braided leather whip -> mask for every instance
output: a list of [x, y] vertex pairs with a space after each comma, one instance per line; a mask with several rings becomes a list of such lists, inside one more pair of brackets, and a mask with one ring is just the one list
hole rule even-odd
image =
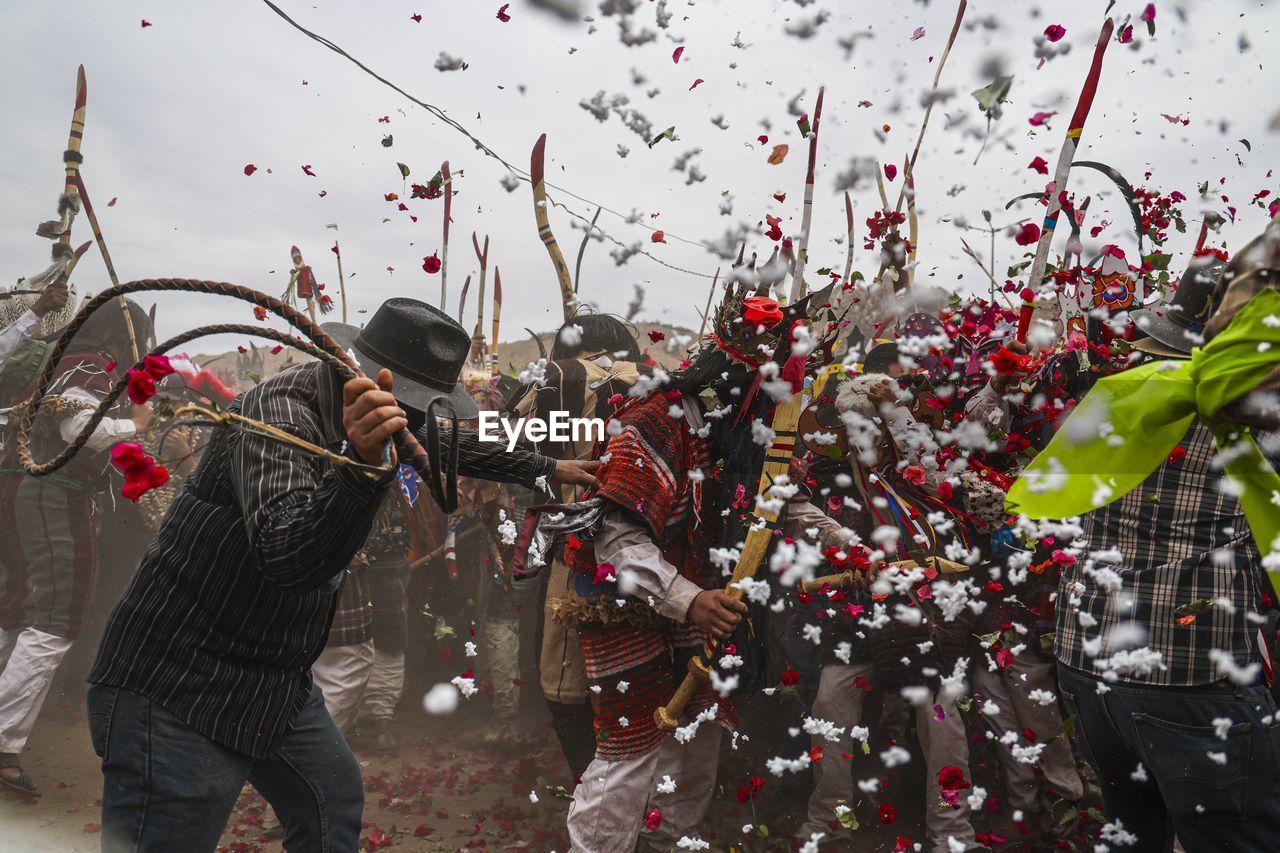
[[[306, 315], [279, 299], [249, 288], [225, 282], [168, 278], [141, 280], [123, 283], [103, 291], [85, 302], [75, 317], [63, 330], [36, 385], [30, 404], [15, 411], [18, 421], [17, 453], [20, 462], [28, 474], [38, 477], [53, 473], [72, 459], [84, 446], [107, 412], [128, 386], [127, 374], [120, 379], [98, 406], [88, 422], [73, 441], [51, 460], [38, 463], [32, 458], [29, 431], [68, 344], [94, 312], [114, 299], [145, 291], [202, 293], [232, 297], [262, 307], [300, 330], [305, 339], [268, 328], [242, 324], [225, 324], [201, 326], [164, 341], [154, 349], [154, 354], [162, 354], [199, 337], [230, 333], [264, 337], [295, 348], [331, 365], [345, 382], [362, 375], [339, 345]], [[400, 461], [412, 467], [429, 486], [446, 513], [456, 507], [456, 486], [452, 479], [447, 493], [426, 452], [408, 429], [401, 429], [392, 438]], [[428, 411], [428, 436], [435, 456], [439, 459], [438, 438], [434, 416]], [[457, 443], [455, 428], [450, 462], [456, 462]], [[379, 470], [389, 474], [393, 467], [388, 463]], [[142, 369], [144, 360], [140, 360], [133, 368]]]

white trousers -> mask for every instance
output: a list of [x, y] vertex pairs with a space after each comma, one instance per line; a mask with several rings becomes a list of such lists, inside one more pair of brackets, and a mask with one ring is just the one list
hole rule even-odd
[[[833, 742], [824, 743], [824, 759], [813, 765], [817, 782], [809, 803], [807, 821], [796, 837], [807, 841], [815, 831], [831, 836], [828, 824], [836, 819], [835, 808], [840, 801], [852, 807], [856, 800], [851, 768], [841, 755], [861, 756], [861, 745], [855, 746], [849, 728], [863, 723], [863, 708], [866, 692], [854, 686], [854, 681], [860, 676], [874, 682], [874, 666], [868, 663], [824, 666], [821, 671], [818, 693], [810, 713], [813, 718], [829, 721], [845, 731]], [[951, 838], [969, 848], [975, 846], [974, 831], [970, 822], [965, 792], [961, 792], [959, 809], [942, 801], [937, 778], [939, 770], [948, 765], [959, 766], [969, 778], [969, 755], [964, 723], [955, 701], [939, 691], [931, 700], [915, 707], [916, 729], [926, 764], [926, 823], [931, 849], [937, 853], [949, 853]], [[937, 719], [934, 704], [941, 707], [943, 719]]]
[[495, 717], [501, 720], [508, 720], [516, 716], [519, 703], [520, 689], [517, 683], [519, 679], [519, 664], [520, 640], [517, 622], [491, 618], [484, 626], [482, 640], [487, 659], [490, 678], [493, 685], [494, 698], [493, 709]]
[[0, 630], [0, 749], [0, 753], [17, 754], [24, 749], [47, 696], [56, 670], [73, 644], [72, 640], [52, 635], [34, 628], [26, 628], [18, 630]]
[[[722, 727], [712, 723], [703, 723], [689, 744], [680, 744], [674, 736], [667, 736], [657, 748], [642, 756], [618, 761], [592, 760], [574, 791], [567, 819], [571, 850], [577, 853], [616, 853], [632, 851], [643, 834], [646, 841], [662, 849], [672, 847], [684, 836], [692, 836], [710, 804], [717, 775]], [[660, 810], [663, 820], [656, 831], [645, 829], [644, 816], [654, 807]], [[668, 775], [677, 785], [672, 793], [659, 793], [656, 786]]]
[[[980, 665], [974, 677], [975, 688], [999, 707], [998, 714], [984, 714], [998, 738], [1012, 731], [1018, 735], [1017, 745], [1028, 746], [1023, 730], [1032, 730], [1039, 744], [1062, 732], [1063, 719], [1056, 701], [1043, 705], [1029, 697], [1030, 692], [1038, 689], [1054, 695], [1053, 662], [1024, 653], [1014, 657], [1011, 667], [993, 672]], [[1044, 783], [1051, 792], [1073, 802], [1083, 796], [1083, 785], [1067, 738], [1061, 736], [1046, 745], [1036, 765], [1021, 762], [1012, 755], [1011, 745], [998, 745], [999, 760], [1009, 782], [1008, 798], [1012, 807], [1033, 813], [1038, 808], [1037, 795], [1040, 787], [1034, 768], [1038, 765], [1044, 777]]]
[[326, 647], [312, 666], [313, 679], [322, 691], [326, 708], [340, 731], [346, 734], [354, 721], [364, 699], [374, 658], [373, 644], [371, 639], [362, 644]]
[[405, 668], [405, 657], [403, 652], [394, 655], [375, 647], [371, 670], [365, 691], [363, 711], [360, 716], [375, 721], [392, 719], [403, 692]]

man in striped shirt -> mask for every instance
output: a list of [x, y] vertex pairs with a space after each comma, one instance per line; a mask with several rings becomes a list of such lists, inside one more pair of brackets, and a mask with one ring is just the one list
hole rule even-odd
[[[267, 798], [284, 824], [286, 850], [355, 850], [358, 844], [364, 794], [358, 765], [327, 712], [309, 670], [325, 645], [344, 570], [362, 546], [396, 471], [370, 477], [368, 467], [382, 465], [387, 441], [398, 429], [422, 427], [430, 400], [447, 396], [461, 419], [475, 412], [455, 383], [471, 338], [452, 320], [425, 303], [397, 298], [384, 304], [352, 345], [350, 353], [368, 375], [344, 383], [330, 366], [317, 362], [282, 373], [243, 395], [236, 405], [243, 416], [280, 428], [367, 467], [339, 466], [247, 431], [224, 429], [212, 440], [198, 468], [188, 478], [109, 621], [89, 682], [89, 730], [104, 773], [102, 829], [104, 850], [213, 851], [246, 778]], [[463, 433], [457, 467], [464, 475], [533, 485], [544, 478], [574, 483], [589, 478], [580, 464], [559, 463], [525, 452], [508, 453]]]

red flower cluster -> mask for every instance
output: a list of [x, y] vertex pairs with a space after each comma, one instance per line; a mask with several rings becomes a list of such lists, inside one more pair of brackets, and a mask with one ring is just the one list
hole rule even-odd
[[145, 357], [142, 369], [129, 369], [127, 392], [130, 399], [135, 405], [141, 405], [153, 397], [156, 393], [156, 381], [175, 372], [166, 356], [149, 354]]
[[868, 228], [868, 235], [863, 247], [870, 250], [875, 248], [875, 241], [894, 230], [906, 221], [906, 213], [894, 211], [886, 213], [882, 211], [876, 211], [874, 215], [865, 221]]
[[737, 791], [737, 797], [740, 803], [745, 803], [755, 799], [759, 794], [765, 783], [765, 779], [757, 776], [751, 776], [749, 785], [740, 787]]
[[125, 475], [125, 482], [121, 489], [121, 493], [125, 498], [135, 502], [149, 490], [161, 487], [169, 481], [169, 473], [167, 469], [156, 464], [153, 458], [147, 454], [139, 444], [132, 442], [124, 442], [114, 445], [110, 452], [112, 464]]

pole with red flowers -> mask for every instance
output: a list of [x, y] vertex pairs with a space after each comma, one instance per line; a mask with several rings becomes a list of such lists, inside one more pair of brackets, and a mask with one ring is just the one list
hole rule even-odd
[[[1114, 30], [1114, 20], [1108, 16], [1100, 32], [1090, 67], [1068, 127], [1055, 169], [1054, 180], [1046, 189], [1047, 210], [1027, 280], [1028, 287], [1038, 289], [1044, 278], [1049, 253], [1061, 207], [1061, 197], [1066, 191], [1070, 172], [1081, 137], [1098, 88], [1104, 55]], [[1051, 313], [1042, 301], [1037, 312], [1058, 315], [1056, 301]]]

